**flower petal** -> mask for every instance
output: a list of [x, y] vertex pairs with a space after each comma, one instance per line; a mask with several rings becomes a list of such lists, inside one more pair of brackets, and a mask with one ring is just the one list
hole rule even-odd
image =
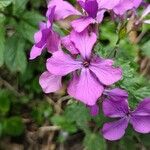
[[40, 56], [45, 46], [44, 46], [41, 48], [39, 48], [34, 45], [31, 50], [30, 53], [30, 59], [29, 57], [30, 60], [34, 59], [39, 56]]
[[[71, 15], [80, 15], [82, 14], [78, 11], [69, 3], [67, 1], [61, 0], [57, 1], [59, 0], [51, 0], [48, 5], [48, 9], [50, 9], [55, 6], [56, 6], [55, 11], [55, 15], [54, 19], [57, 20], [65, 19], [66, 18]], [[48, 15], [49, 15], [48, 11], [47, 14]]]
[[124, 118], [120, 119], [120, 120], [108, 123], [105, 123], [102, 129], [102, 133], [105, 139], [106, 139], [111, 141], [118, 140], [124, 136], [126, 128], [127, 128], [128, 124], [128, 118]]
[[84, 8], [86, 12], [87, 12], [90, 17], [95, 18], [96, 18], [98, 10], [98, 4], [96, 0], [86, 0], [85, 3], [85, 4]]
[[51, 74], [51, 73], [47, 71], [43, 73], [40, 77], [39, 82], [42, 88], [45, 93], [49, 93], [58, 91], [62, 86], [61, 83], [61, 78], [63, 77], [59, 76], [56, 76]]
[[142, 101], [141, 101], [135, 110], [135, 111], [132, 112], [132, 115], [145, 116], [150, 116], [150, 98], [146, 98]]
[[51, 53], [56, 51], [61, 50], [61, 42], [60, 37], [56, 32], [52, 31], [51, 31], [47, 39], [47, 40], [46, 44], [47, 43], [46, 47], [47, 46], [49, 52]]
[[73, 21], [72, 21], [71, 25], [75, 31], [80, 32], [81, 32], [87, 28], [90, 24], [92, 24], [96, 23], [96, 20], [91, 17], [84, 17], [77, 19]]
[[97, 116], [99, 113], [99, 106], [96, 104], [92, 106], [88, 106], [88, 107], [90, 111], [91, 116]]
[[61, 51], [54, 52], [51, 58], [48, 59], [46, 64], [48, 71], [55, 75], [59, 75], [63, 76], [68, 74], [69, 73], [78, 69], [81, 68], [82, 64], [82, 62], [74, 60], [69, 54], [65, 54], [64, 52], [60, 50]]
[[69, 86], [68, 87], [68, 91], [69, 95], [90, 106], [92, 106], [96, 104], [96, 102], [101, 95], [104, 89], [103, 87], [91, 73], [89, 69], [84, 69], [84, 67], [81, 71], [81, 72], [80, 76], [75, 75], [72, 81], [71, 81]]
[[128, 98], [128, 93], [126, 91], [119, 88], [115, 88], [111, 90], [107, 90], [106, 92], [106, 96], [107, 94], [109, 96], [111, 100], [118, 101], [127, 100]]
[[122, 70], [119, 68], [114, 68], [112, 65], [110, 60], [104, 60], [100, 62], [91, 62], [90, 69], [94, 74], [95, 72], [95, 74], [102, 84], [106, 85], [110, 85], [113, 84], [118, 81], [121, 80], [122, 76]]
[[150, 5], [148, 5], [148, 6], [143, 12], [142, 16], [141, 17], [142, 19], [147, 16], [150, 12]]
[[130, 122], [135, 130], [136, 131], [140, 133], [150, 133], [150, 115], [148, 116], [138, 116], [134, 115], [136, 116], [132, 116], [130, 120]]
[[96, 41], [97, 37], [95, 33], [94, 32], [88, 33], [87, 29], [86, 31], [85, 29], [84, 31], [80, 33], [74, 32], [76, 31], [72, 32], [71, 36], [71, 40], [74, 44], [75, 46], [78, 50], [84, 59], [89, 59], [89, 58], [91, 54], [92, 49]]
[[128, 102], [126, 101], [112, 101], [111, 99], [109, 100], [110, 99], [105, 99], [102, 104], [102, 108], [105, 116], [113, 118], [114, 118], [122, 117], [127, 116], [125, 115], [129, 113]]
[[99, 6], [99, 8], [109, 9], [110, 10], [114, 8], [118, 3], [119, 5], [120, 0], [98, 0]]
[[101, 23], [103, 21], [104, 15], [104, 14], [106, 10], [102, 10], [98, 12], [97, 15], [96, 19], [98, 23]]
[[61, 40], [64, 47], [72, 54], [79, 54], [79, 52], [76, 48], [74, 44], [70, 39], [70, 35], [63, 37]]

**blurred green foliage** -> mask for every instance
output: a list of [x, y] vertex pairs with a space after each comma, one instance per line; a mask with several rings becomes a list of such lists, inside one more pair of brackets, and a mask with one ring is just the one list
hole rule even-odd
[[[38, 23], [45, 20], [46, 2], [42, 0], [0, 0], [0, 75], [0, 82], [2, 82], [0, 93], [0, 136], [1, 140], [5, 137], [18, 137], [23, 135], [27, 129], [27, 126], [23, 119], [26, 114], [39, 128], [46, 123], [49, 124], [59, 126], [63, 132], [71, 135], [79, 132], [83, 132], [85, 136], [83, 142], [83, 144], [87, 150], [106, 150], [110, 144], [112, 150], [120, 149], [124, 150], [131, 149], [137, 149], [138, 143], [150, 150], [149, 135], [140, 135], [129, 128], [124, 138], [117, 142], [109, 143], [103, 139], [100, 133], [100, 129], [102, 125], [107, 119], [101, 114], [95, 117], [90, 116], [88, 108], [82, 104], [70, 99], [70, 103], [65, 106], [64, 112], [60, 114], [56, 114], [53, 106], [48, 103], [39, 85], [38, 80], [39, 76], [44, 70], [44, 63], [47, 56], [44, 54], [36, 60], [31, 62], [29, 60], [29, 53], [33, 43], [33, 35], [38, 29]], [[138, 50], [141, 50], [142, 54], [150, 57], [149, 45], [150, 47], [149, 34], [150, 28], [146, 25], [138, 31], [147, 33], [138, 45], [132, 44], [127, 37], [126, 29], [124, 27], [117, 31], [117, 25], [113, 22], [108, 21], [107, 18], [100, 27], [100, 42], [96, 45], [95, 50], [97, 53], [104, 57], [112, 57], [117, 50], [116, 60], [116, 65], [122, 67], [124, 73], [123, 75], [123, 79], [115, 85], [127, 90], [129, 93], [129, 103], [133, 109], [139, 101], [146, 97], [150, 96], [150, 81], [138, 73], [139, 67], [136, 60], [138, 56]], [[56, 23], [54, 26], [55, 30], [65, 36], [66, 32], [60, 28]], [[61, 135], [57, 137], [58, 141], [61, 139], [62, 134], [58, 134]], [[75, 0], [68, 0], [74, 5]], [[116, 46], [118, 38], [120, 39], [120, 43]], [[66, 140], [65, 137], [61, 142]]]

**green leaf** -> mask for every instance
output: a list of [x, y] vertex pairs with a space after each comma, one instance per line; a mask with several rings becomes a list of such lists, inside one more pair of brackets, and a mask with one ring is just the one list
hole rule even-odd
[[38, 103], [34, 108], [33, 106], [32, 115], [33, 119], [40, 125], [42, 125], [44, 123], [45, 119], [49, 119], [52, 114], [53, 111], [51, 106], [46, 102], [42, 102]]
[[87, 130], [88, 128], [88, 123], [91, 119], [91, 117], [89, 113], [89, 111], [86, 106], [80, 103], [73, 103], [69, 105], [68, 105], [66, 109], [65, 110], [64, 114], [67, 119], [73, 122], [73, 121], [77, 123], [76, 124], [78, 125], [78, 127], [84, 130]]
[[84, 141], [84, 145], [87, 150], [106, 150], [106, 144], [104, 139], [98, 134], [93, 133], [90, 133], [86, 134]]
[[150, 40], [146, 42], [142, 47], [143, 54], [148, 55], [146, 56], [150, 56]]
[[10, 107], [10, 101], [9, 97], [10, 99], [8, 92], [1, 90], [0, 93], [0, 115], [4, 115], [9, 111]]
[[19, 14], [21, 13], [25, 10], [27, 2], [29, 1], [27, 0], [13, 0], [13, 14], [17, 15], [21, 15]]
[[0, 67], [3, 65], [4, 61], [4, 56], [5, 42], [5, 29], [3, 25], [0, 25]]
[[6, 44], [7, 42], [6, 46], [5, 57], [5, 62], [7, 66], [10, 70], [10, 71], [14, 72], [18, 71], [22, 73], [25, 71], [27, 65], [27, 61], [25, 52], [24, 50], [25, 46], [25, 42], [22, 38], [15, 35], [16, 36], [13, 36], [7, 39]]
[[61, 127], [63, 130], [71, 133], [75, 133], [77, 130], [77, 128], [75, 124], [73, 123], [75, 122], [73, 122], [64, 116], [62, 116], [56, 115], [51, 118], [52, 123], [56, 125]]
[[24, 125], [21, 118], [16, 116], [12, 116], [14, 117], [11, 117], [5, 120], [3, 124], [3, 129], [5, 134], [12, 136], [18, 136], [22, 134], [24, 130]]
[[39, 23], [40, 22], [45, 20], [45, 17], [38, 13], [39, 12], [33, 11], [27, 11], [23, 14], [22, 18], [24, 21], [33, 26], [37, 27]]
[[6, 7], [11, 4], [12, 0], [0, 0], [0, 9], [2, 9]]
[[33, 38], [36, 31], [37, 33], [37, 28], [31, 25], [27, 22], [23, 20], [19, 23], [19, 24], [17, 28], [17, 30], [23, 37], [25, 39], [32, 43], [34, 43], [34, 38]]

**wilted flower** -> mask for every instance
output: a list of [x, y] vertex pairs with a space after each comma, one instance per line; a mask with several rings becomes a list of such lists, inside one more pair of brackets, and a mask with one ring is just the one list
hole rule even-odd
[[129, 122], [132, 126], [133, 126], [134, 130], [140, 133], [150, 133], [150, 98], [147, 98], [142, 101], [141, 101], [137, 107], [134, 111], [131, 111], [128, 105], [128, 102], [129, 101], [120, 99], [120, 101], [115, 101], [110, 99], [106, 99], [103, 103], [102, 106], [105, 116], [112, 118], [120, 118], [119, 120], [107, 123], [105, 123], [102, 129], [102, 133], [105, 139], [112, 140], [117, 140], [124, 136], [126, 128], [127, 128]]

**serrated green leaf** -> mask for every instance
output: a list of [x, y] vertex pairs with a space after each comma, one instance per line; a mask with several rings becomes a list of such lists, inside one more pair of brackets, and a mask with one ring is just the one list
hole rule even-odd
[[27, 61], [24, 49], [25, 47], [25, 41], [21, 38], [17, 36], [13, 36], [9, 38], [8, 38], [6, 42], [7, 43], [6, 45], [5, 58], [5, 62], [7, 66], [10, 70], [10, 71], [14, 72], [18, 71], [22, 73], [25, 71], [27, 65]]
[[4, 61], [4, 56], [5, 42], [5, 29], [3, 25], [0, 25], [0, 67], [3, 65]]
[[104, 139], [98, 134], [92, 133], [90, 133], [86, 135], [84, 141], [84, 145], [86, 149], [87, 150], [106, 150], [106, 144]]
[[88, 121], [90, 121], [91, 117], [89, 113], [89, 111], [86, 106], [80, 103], [73, 103], [69, 105], [68, 105], [66, 109], [65, 110], [64, 114], [67, 119], [73, 122], [77, 122], [75, 123], [79, 126], [78, 127], [84, 130], [86, 130], [88, 127]]

